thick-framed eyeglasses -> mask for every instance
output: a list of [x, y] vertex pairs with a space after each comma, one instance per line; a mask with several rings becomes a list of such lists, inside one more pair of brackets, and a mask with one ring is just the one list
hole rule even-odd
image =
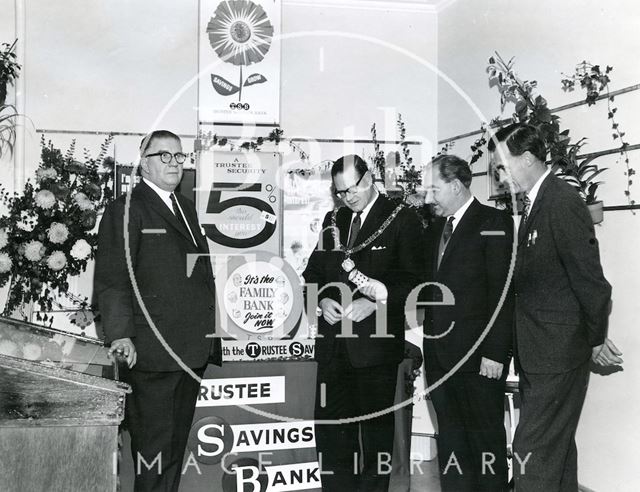
[[358, 192], [358, 187], [360, 183], [366, 174], [365, 172], [358, 180], [355, 184], [348, 188], [344, 190], [335, 190], [335, 194], [338, 198], [342, 199], [346, 198], [347, 195], [352, 195]]
[[181, 152], [177, 152], [173, 154], [167, 151], [162, 151], [160, 152], [152, 153], [145, 156], [146, 157], [160, 156], [161, 162], [165, 164], [169, 164], [173, 158], [179, 164], [183, 164], [186, 160], [187, 154]]

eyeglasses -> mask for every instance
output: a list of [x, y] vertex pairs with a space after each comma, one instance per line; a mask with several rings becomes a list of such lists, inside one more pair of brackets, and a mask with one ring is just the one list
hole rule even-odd
[[181, 152], [177, 152], [173, 154], [167, 151], [155, 152], [157, 153], [147, 154], [145, 157], [161, 156], [160, 157], [161, 162], [165, 164], [169, 164], [173, 157], [178, 164], [182, 164], [186, 161], [187, 155]]
[[366, 174], [365, 172], [358, 180], [355, 184], [345, 190], [335, 190], [335, 194], [338, 198], [343, 199], [348, 195], [352, 195], [358, 192], [358, 187], [360, 183]]

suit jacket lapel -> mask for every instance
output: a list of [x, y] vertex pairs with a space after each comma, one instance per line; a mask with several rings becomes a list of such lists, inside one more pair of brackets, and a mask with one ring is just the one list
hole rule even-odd
[[474, 216], [479, 212], [479, 202], [474, 198], [468, 209], [465, 212], [456, 227], [447, 245], [442, 259], [440, 263], [439, 271], [443, 269], [448, 258], [459, 244], [464, 241], [464, 237], [468, 232], [470, 226], [473, 225]]
[[208, 245], [206, 237], [200, 232], [200, 225], [197, 216], [194, 212], [192, 204], [184, 197], [177, 192], [176, 196], [184, 213], [186, 218], [199, 250], [204, 253], [208, 253]]
[[162, 216], [166, 221], [192, 244], [193, 242], [190, 234], [178, 220], [173, 213], [162, 200], [155, 191], [154, 191], [143, 181], [135, 187], [135, 191], [140, 190], [140, 191], [152, 209]]
[[373, 234], [380, 226], [381, 224], [387, 217], [383, 214], [387, 200], [380, 194], [376, 199], [365, 219], [359, 232], [356, 239], [356, 245], [360, 244]]
[[427, 249], [430, 256], [427, 264], [431, 271], [434, 279], [437, 274], [438, 270], [439, 244], [446, 221], [444, 218], [438, 218], [428, 227], [431, 228], [431, 240]]
[[336, 219], [336, 225], [338, 228], [339, 233], [340, 243], [342, 247], [346, 248], [348, 240], [352, 214], [350, 210], [346, 206], [339, 209]]

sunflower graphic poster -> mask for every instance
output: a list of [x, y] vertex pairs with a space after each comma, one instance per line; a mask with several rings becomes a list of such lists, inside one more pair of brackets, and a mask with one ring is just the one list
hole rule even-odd
[[257, 123], [278, 125], [280, 117], [280, 58], [281, 0], [201, 0], [199, 22], [199, 90], [198, 115], [200, 123]]

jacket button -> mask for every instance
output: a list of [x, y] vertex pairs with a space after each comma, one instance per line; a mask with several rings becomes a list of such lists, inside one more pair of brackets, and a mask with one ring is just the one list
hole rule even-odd
[[208, 306], [209, 310], [213, 310], [211, 311], [215, 310], [215, 306], [213, 304]]

